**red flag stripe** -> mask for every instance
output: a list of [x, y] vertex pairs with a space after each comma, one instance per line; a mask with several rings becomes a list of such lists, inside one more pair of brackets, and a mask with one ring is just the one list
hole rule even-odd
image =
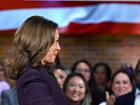
[[[136, 24], [124, 23], [119, 23], [103, 22], [105, 23], [95, 24], [84, 24], [72, 23], [68, 25], [68, 26], [64, 28], [60, 28], [60, 32], [61, 34], [74, 35], [80, 36], [82, 35], [86, 36], [84, 35], [96, 35], [107, 34], [114, 35], [114, 34], [118, 35], [122, 34], [125, 35], [129, 35], [127, 34], [132, 35], [130, 34], [140, 35], [140, 24]], [[0, 35], [9, 34], [13, 35], [15, 31], [16, 30], [9, 30], [7, 31], [0, 31]]]
[[100, 34], [104, 33], [105, 35], [105, 33], [109, 34], [107, 33], [114, 34], [135, 34], [140, 35], [140, 24], [123, 23], [118, 23], [104, 22], [105, 23], [95, 24], [83, 24], [73, 23], [69, 24], [69, 26], [64, 29], [60, 29], [60, 32], [63, 33], [67, 32], [67, 33], [76, 35], [89, 34], [93, 33], [94, 34]]
[[109, 2], [105, 1], [107, 2], [103, 1], [102, 2], [92, 1], [35, 1], [31, 0], [33, 1], [29, 0], [1, 0], [0, 3], [0, 10], [4, 10], [15, 9], [32, 8], [44, 8], [42, 7], [47, 8], [62, 7], [67, 7], [80, 6], [95, 5], [99, 4], [100, 3], [126, 3], [124, 4], [128, 3], [135, 4], [133, 3], [139, 4], [140, 2], [125, 2], [121, 1], [123, 2], [117, 1], [107, 1]]
[[53, 7], [51, 8], [58, 7], [66, 7], [79, 6], [90, 5], [97, 4], [96, 2], [92, 2], [80, 1], [81, 2], [77, 1], [74, 2], [70, 1], [67, 2], [63, 1], [64, 2], [60, 1], [62, 2], [58, 1], [29, 1], [25, 0], [27, 1], [21, 0], [3, 0], [1, 1], [0, 2], [0, 10], [16, 9], [29, 8], [44, 8], [42, 7], [46, 8], [50, 8]]

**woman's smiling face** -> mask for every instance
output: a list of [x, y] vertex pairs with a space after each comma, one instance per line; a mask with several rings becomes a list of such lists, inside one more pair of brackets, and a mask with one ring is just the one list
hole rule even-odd
[[69, 99], [70, 100], [74, 102], [80, 102], [84, 99], [86, 92], [86, 87], [84, 82], [80, 77], [76, 76], [75, 76], [71, 78], [68, 83], [66, 90], [66, 94]]
[[128, 76], [124, 73], [120, 73], [116, 75], [113, 81], [112, 86], [112, 90], [116, 96], [120, 96], [125, 94], [131, 91], [132, 91], [132, 84]]

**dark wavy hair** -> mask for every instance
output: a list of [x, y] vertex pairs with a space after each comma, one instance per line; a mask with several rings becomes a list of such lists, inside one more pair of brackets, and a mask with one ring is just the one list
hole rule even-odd
[[128, 73], [126, 70], [126, 69], [121, 68], [117, 70], [113, 75], [111, 79], [110, 87], [109, 88], [110, 94], [113, 94], [112, 87], [112, 85], [116, 76], [121, 73], [125, 74], [125, 76], [126, 74], [129, 79], [132, 86], [133, 88], [134, 84], [134, 78], [130, 75]]
[[138, 70], [139, 72], [140, 70], [140, 59], [139, 59], [136, 64], [135, 71], [136, 74]]
[[133, 85], [134, 81], [134, 78], [130, 75], [129, 75], [127, 71], [126, 71], [121, 68], [120, 69], [116, 71], [113, 75], [111, 79], [111, 87], [115, 78], [118, 74], [122, 73], [128, 76], [129, 79], [132, 85]]
[[[92, 95], [93, 103], [97, 105], [101, 102], [104, 101], [105, 101], [105, 93], [103, 92], [99, 89], [95, 79], [95, 72], [97, 69], [97, 68], [101, 66], [104, 67], [106, 78], [107, 82], [109, 82], [111, 78], [111, 68], [110, 67], [107, 63], [101, 62], [97, 63], [93, 66], [93, 67], [91, 75], [90, 86], [91, 93]], [[105, 87], [107, 91], [108, 89], [107, 85], [106, 87]]]
[[11, 50], [9, 54], [9, 56], [6, 62], [7, 70], [11, 78], [16, 79], [19, 75], [23, 73], [25, 67], [30, 64], [35, 67], [41, 64], [41, 59], [48, 50], [53, 43], [54, 42], [54, 38], [55, 32], [58, 26], [56, 23], [41, 16], [32, 16], [28, 18], [27, 19], [19, 28], [16, 32], [14, 36], [14, 37]]
[[71, 72], [75, 72], [76, 68], [79, 63], [83, 63], [87, 64], [90, 69], [90, 73], [92, 68], [92, 67], [90, 63], [86, 60], [85, 59], [81, 59], [81, 60], [76, 61], [73, 65], [71, 69]]
[[89, 104], [93, 101], [89, 98], [91, 98], [89, 92], [89, 90], [87, 82], [83, 76], [83, 75], [79, 73], [74, 72], [70, 74], [69, 74], [65, 80], [64, 82], [63, 89], [64, 93], [65, 93], [69, 82], [71, 79], [71, 78], [76, 77], [80, 77], [83, 81], [85, 86], [86, 92], [85, 97], [82, 101], [80, 105], [91, 105]]
[[135, 69], [135, 81], [136, 85], [140, 90], [140, 78], [139, 80], [140, 72], [140, 58], [137, 62]]
[[64, 92], [66, 91], [68, 84], [71, 79], [71, 78], [76, 77], [80, 77], [84, 82], [84, 84], [86, 88], [86, 94], [88, 92], [88, 88], [87, 81], [85, 79], [82, 74], [78, 73], [77, 73], [73, 72], [75, 73], [70, 73], [67, 77], [64, 82], [64, 84], [63, 88]]
[[97, 68], [100, 66], [104, 67], [106, 78], [108, 82], [111, 78], [112, 71], [109, 65], [108, 64], [103, 62], [100, 62], [94, 65], [92, 75], [93, 75]]

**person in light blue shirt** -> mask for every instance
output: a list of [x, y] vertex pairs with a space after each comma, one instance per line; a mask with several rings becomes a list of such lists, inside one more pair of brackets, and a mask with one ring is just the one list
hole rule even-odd
[[2, 92], [2, 94], [1, 105], [19, 105], [18, 102], [17, 95], [17, 91], [15, 87], [11, 88]]

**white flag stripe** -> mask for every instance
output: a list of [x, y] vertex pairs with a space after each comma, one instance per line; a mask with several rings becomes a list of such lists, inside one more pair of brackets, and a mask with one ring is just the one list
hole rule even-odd
[[71, 22], [73, 22], [83, 24], [107, 22], [124, 23], [140, 23], [140, 4], [136, 4], [112, 3], [103, 3], [99, 4], [90, 6], [86, 6], [68, 7], [50, 8], [40, 8], [20, 9], [6, 10], [0, 11], [0, 30], [9, 30], [18, 28], [25, 19], [30, 16], [35, 15], [39, 15], [44, 16], [58, 23], [59, 25], [59, 27], [65, 27]]

